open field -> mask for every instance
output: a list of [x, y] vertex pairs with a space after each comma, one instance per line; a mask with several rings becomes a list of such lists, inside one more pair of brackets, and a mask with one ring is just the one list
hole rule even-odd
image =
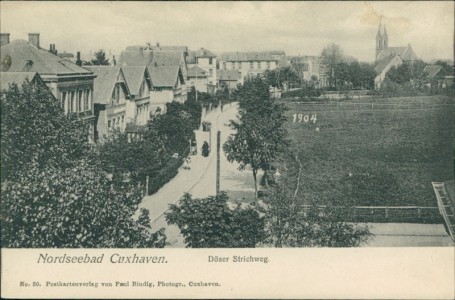
[[305, 201], [314, 201], [319, 204], [332, 203], [336, 205], [377, 206], [410, 206], [437, 207], [436, 199], [430, 181], [444, 181], [453, 179], [454, 104], [450, 100], [432, 97], [418, 98], [375, 99], [374, 103], [358, 104], [353, 103], [367, 101], [352, 101], [343, 103], [307, 104], [286, 102], [289, 109], [287, 126], [290, 136], [294, 141], [294, 147], [303, 166], [301, 177], [301, 186], [299, 192]]

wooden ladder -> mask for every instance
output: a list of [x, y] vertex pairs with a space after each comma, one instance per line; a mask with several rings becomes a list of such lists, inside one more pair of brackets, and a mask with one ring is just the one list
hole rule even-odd
[[437, 199], [439, 210], [447, 226], [447, 228], [452, 239], [455, 241], [455, 211], [454, 202], [450, 199], [446, 188], [444, 183], [440, 182], [432, 182], [433, 188], [435, 192]]

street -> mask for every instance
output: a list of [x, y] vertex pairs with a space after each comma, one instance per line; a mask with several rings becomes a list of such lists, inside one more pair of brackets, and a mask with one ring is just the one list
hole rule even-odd
[[[185, 246], [183, 239], [177, 226], [166, 224], [164, 213], [168, 210], [169, 205], [177, 203], [184, 193], [189, 193], [195, 198], [203, 198], [216, 194], [216, 137], [218, 129], [221, 133], [221, 147], [232, 131], [227, 125], [231, 119], [236, 118], [237, 106], [234, 102], [233, 104], [224, 105], [224, 109], [221, 113], [219, 108], [208, 113], [201, 119], [212, 123], [211, 138], [211, 149], [209, 157], [202, 157], [200, 148], [203, 142], [202, 134], [196, 134], [198, 141], [198, 153], [191, 156], [190, 170], [186, 170], [181, 167], [178, 174], [155, 194], [145, 197], [140, 205], [141, 208], [145, 208], [150, 211], [153, 231], [164, 227], [169, 244], [169, 247], [176, 247], [180, 248]], [[242, 172], [238, 171], [238, 163], [229, 163], [221, 148], [220, 163], [221, 167], [220, 178], [220, 190], [227, 190], [231, 200], [240, 202], [244, 199], [250, 198], [254, 196], [254, 185], [251, 171], [246, 170]]]

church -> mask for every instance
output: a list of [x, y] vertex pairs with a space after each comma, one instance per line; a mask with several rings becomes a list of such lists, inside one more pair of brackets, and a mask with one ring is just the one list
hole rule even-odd
[[377, 74], [375, 81], [375, 88], [378, 89], [380, 88], [381, 84], [384, 80], [387, 72], [393, 67], [397, 67], [402, 64], [406, 61], [412, 62], [418, 59], [410, 44], [404, 47], [389, 47], [389, 43], [388, 36], [385, 24], [382, 23], [382, 16], [380, 22], [376, 37], [375, 70]]

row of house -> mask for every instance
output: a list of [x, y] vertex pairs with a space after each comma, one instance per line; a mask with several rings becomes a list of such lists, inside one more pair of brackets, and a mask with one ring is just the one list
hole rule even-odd
[[10, 34], [1, 33], [1, 89], [5, 89], [13, 82], [20, 84], [26, 80], [44, 83], [55, 98], [60, 100], [64, 114], [75, 113], [89, 126], [90, 139], [96, 141], [102, 140], [115, 130], [125, 131], [129, 125], [143, 126], [155, 114], [164, 113], [168, 102], [175, 101], [186, 101], [186, 90], [183, 86], [185, 82], [181, 67], [172, 63], [169, 66], [167, 61], [173, 54], [163, 53], [155, 57], [152, 64], [133, 63], [129, 62], [123, 57], [124, 66], [82, 66], [59, 56], [53, 50], [53, 45], [47, 50], [40, 47], [40, 37], [38, 33], [29, 33], [29, 40], [15, 40], [10, 42]]

